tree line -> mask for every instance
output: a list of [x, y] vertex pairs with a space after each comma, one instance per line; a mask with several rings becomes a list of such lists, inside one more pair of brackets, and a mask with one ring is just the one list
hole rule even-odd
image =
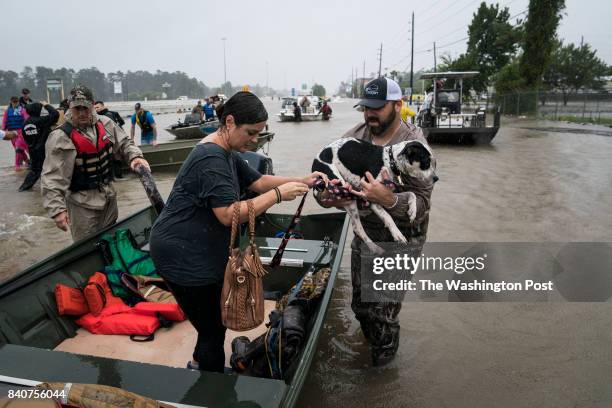
[[[0, 106], [12, 96], [19, 96], [22, 88], [28, 88], [32, 93], [33, 99], [47, 99], [47, 79], [62, 79], [65, 97], [75, 85], [82, 84], [91, 88], [96, 99], [108, 101], [154, 99], [161, 99], [164, 93], [171, 99], [183, 95], [195, 98], [200, 98], [208, 95], [215, 90], [210, 88], [196, 78], [190, 77], [184, 72], [168, 72], [158, 70], [154, 73], [146, 71], [135, 71], [104, 73], [94, 67], [77, 70], [64, 67], [57, 69], [41, 66], [31, 67], [26, 65], [20, 73], [9, 70], [0, 70]], [[115, 94], [113, 85], [116, 81], [121, 83], [121, 94]]]
[[[455, 59], [446, 56], [438, 67], [438, 71], [451, 70], [472, 70], [481, 72], [477, 77], [463, 83], [478, 93], [485, 92], [492, 86], [498, 96], [528, 92], [561, 92], [565, 105], [571, 96], [580, 91], [602, 91], [606, 83], [605, 76], [612, 74], [612, 68], [597, 56], [597, 52], [586, 41], [578, 45], [571, 43], [565, 43], [557, 37], [557, 29], [562, 18], [566, 0], [530, 0], [526, 18], [512, 22], [508, 7], [501, 8], [498, 4], [487, 5], [483, 1], [474, 14], [468, 29], [467, 51]], [[535, 108], [535, 99], [523, 99], [523, 103], [530, 104]]]
[[[493, 87], [497, 95], [528, 92], [558, 92], [562, 94], [565, 104], [572, 95], [580, 91], [603, 91], [606, 82], [604, 77], [612, 74], [612, 68], [597, 56], [597, 52], [586, 41], [578, 45], [561, 41], [557, 35], [557, 29], [562, 18], [565, 7], [565, 0], [530, 0], [526, 17], [513, 20], [508, 8], [482, 2], [474, 13], [468, 28], [467, 51], [454, 59], [447, 55], [443, 55], [436, 67], [436, 71], [479, 71], [479, 75], [471, 79], [464, 80], [464, 90], [473, 90], [477, 96]], [[397, 79], [403, 89], [409, 86], [409, 72], [391, 71], [390, 75]], [[428, 70], [415, 73], [415, 84], [421, 72], [432, 71]], [[535, 103], [535, 100], [524, 99], [524, 103]], [[346, 89], [347, 84], [341, 83], [341, 89]]]

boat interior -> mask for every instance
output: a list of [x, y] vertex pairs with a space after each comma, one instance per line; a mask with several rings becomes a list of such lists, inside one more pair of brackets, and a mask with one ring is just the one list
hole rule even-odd
[[[178, 368], [185, 368], [188, 361], [190, 360], [197, 337], [197, 333], [189, 321], [175, 322], [172, 327], [167, 329], [161, 328], [155, 333], [154, 341], [140, 343], [130, 340], [129, 336], [117, 335], [95, 335], [82, 328], [78, 328], [74, 337], [67, 338], [57, 345], [54, 350], [86, 355], [110, 358], [129, 361], [144, 362]], [[245, 332], [226, 331], [225, 346], [226, 367], [230, 367], [231, 341], [238, 336], [245, 336], [252, 340], [265, 333], [267, 329], [268, 315], [276, 306], [276, 302], [271, 300], [265, 300], [265, 322], [256, 328]]]
[[[95, 243], [99, 240], [97, 236], [74, 244], [52, 257], [32, 267], [0, 286], [0, 356], [4, 344], [17, 345], [49, 350], [180, 368], [184, 368], [191, 357], [197, 334], [188, 321], [176, 323], [169, 329], [158, 329], [154, 341], [142, 343], [131, 341], [129, 336], [94, 335], [77, 326], [73, 317], [58, 315], [54, 294], [54, 286], [59, 283], [74, 287], [82, 287], [93, 273], [103, 270], [104, 260]], [[327, 235], [332, 243], [344, 240], [348, 223], [342, 213], [303, 216], [298, 229], [305, 239], [290, 240], [281, 265], [268, 273], [264, 278], [264, 291], [286, 293], [295, 285], [313, 263], [338, 268], [343, 248], [333, 244], [321, 255], [324, 239]], [[272, 257], [280, 243], [281, 238], [272, 238], [290, 222], [291, 215], [266, 214], [258, 220], [256, 241], [264, 264]], [[155, 215], [153, 208], [147, 208], [111, 228], [106, 233], [121, 228], [129, 228], [140, 246], [145, 247]], [[226, 337], [226, 366], [229, 366], [231, 340], [238, 335], [253, 339], [266, 331], [265, 323], [250, 331], [240, 333], [228, 331]], [[276, 302], [272, 300], [265, 300], [266, 320], [269, 312], [275, 308]], [[316, 318], [323, 318], [317, 311], [307, 326], [309, 334]], [[332, 294], [329, 286], [324, 293], [328, 296]]]

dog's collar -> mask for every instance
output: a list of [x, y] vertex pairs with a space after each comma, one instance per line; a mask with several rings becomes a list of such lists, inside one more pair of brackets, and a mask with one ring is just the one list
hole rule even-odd
[[397, 176], [399, 180], [401, 177], [401, 173], [396, 161], [393, 156], [392, 152], [392, 148], [388, 148], [389, 155], [389, 159], [391, 170], [394, 174], [396, 176]]

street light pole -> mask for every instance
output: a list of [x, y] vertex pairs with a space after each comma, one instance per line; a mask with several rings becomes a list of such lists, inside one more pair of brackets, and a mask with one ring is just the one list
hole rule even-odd
[[413, 72], [414, 50], [414, 10], [412, 13], [411, 31], [412, 29], [411, 40], [411, 54], [410, 75], [410, 95], [409, 104], [412, 105], [412, 96], [414, 91], [413, 90]]
[[221, 40], [223, 41], [223, 45], [224, 65], [224, 87], [227, 82], [226, 63], [226, 42], [227, 38], [225, 37], [224, 36]]

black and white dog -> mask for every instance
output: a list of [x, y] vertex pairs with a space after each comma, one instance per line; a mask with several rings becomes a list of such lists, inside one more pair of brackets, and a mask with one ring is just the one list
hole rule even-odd
[[[426, 183], [432, 183], [438, 180], [435, 174], [435, 161], [433, 154], [428, 145], [418, 140], [406, 141], [390, 146], [380, 146], [364, 141], [353, 138], [343, 138], [335, 141], [325, 147], [313, 161], [312, 171], [319, 171], [326, 174], [330, 180], [339, 179], [343, 185], [349, 184], [356, 189], [361, 189], [360, 181], [368, 170], [378, 181], [383, 181], [382, 168], [386, 169], [393, 182], [402, 184], [402, 179], [413, 178]], [[367, 235], [360, 221], [357, 203], [353, 200], [349, 205], [345, 207], [351, 219], [354, 231], [368, 246], [373, 253], [381, 253], [382, 251]], [[380, 218], [391, 233], [394, 240], [401, 243], [407, 243], [406, 239], [394, 222], [392, 218], [381, 205], [371, 203], [370, 210]], [[410, 191], [408, 213], [410, 221], [414, 221], [417, 212], [416, 203], [416, 196]]]

